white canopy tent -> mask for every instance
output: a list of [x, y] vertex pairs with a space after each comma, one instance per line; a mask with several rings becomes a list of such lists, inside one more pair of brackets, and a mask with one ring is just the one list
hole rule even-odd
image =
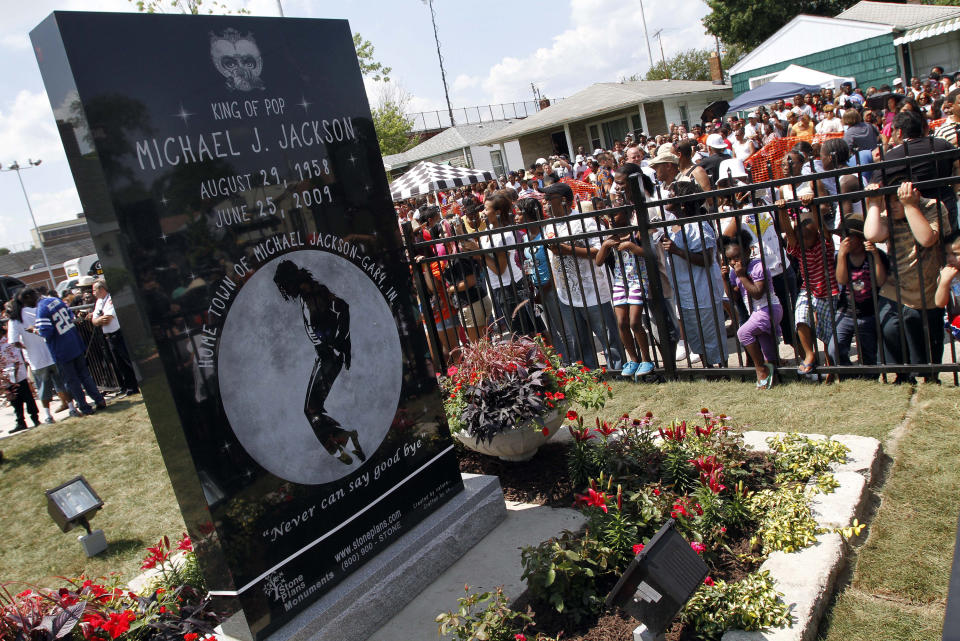
[[835, 90], [839, 90], [842, 83], [849, 81], [855, 88], [856, 80], [852, 77], [842, 77], [819, 71], [794, 64], [791, 64], [771, 78], [768, 82], [797, 83], [807, 85], [818, 85], [823, 88], [831, 88]]

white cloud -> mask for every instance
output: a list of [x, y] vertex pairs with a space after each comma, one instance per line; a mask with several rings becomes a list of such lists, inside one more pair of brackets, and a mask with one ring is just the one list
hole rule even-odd
[[[568, 96], [596, 82], [611, 82], [634, 73], [646, 73], [649, 63], [639, 4], [612, 0], [570, 0], [570, 27], [552, 39], [552, 44], [518, 57], [505, 57], [491, 67], [481, 84], [488, 100], [495, 103], [513, 100], [530, 93], [530, 83], [534, 82], [546, 97]], [[701, 21], [708, 8], [699, 0], [658, 0], [653, 2], [647, 1], [647, 27], [651, 34], [662, 27], [663, 48], [667, 57], [683, 49], [710, 46], [712, 40], [706, 36]], [[655, 60], [659, 59], [659, 47], [655, 39], [651, 44]]]
[[37, 221], [40, 225], [62, 220], [73, 218], [83, 210], [75, 188], [70, 187], [59, 191], [41, 192], [30, 192], [30, 199]]
[[482, 78], [475, 76], [470, 76], [466, 74], [459, 74], [454, 80], [452, 87], [452, 91], [459, 91], [477, 86], [480, 82]]
[[0, 106], [0, 150], [3, 155], [0, 159], [0, 163], [8, 164], [14, 160], [24, 161], [28, 158], [39, 158], [48, 162], [66, 161], [49, 102], [45, 92], [33, 92], [22, 90], [17, 93], [12, 103]]

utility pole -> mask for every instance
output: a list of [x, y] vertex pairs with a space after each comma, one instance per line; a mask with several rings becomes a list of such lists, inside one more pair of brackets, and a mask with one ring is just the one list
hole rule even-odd
[[715, 35], [716, 54], [717, 54], [718, 65], [720, 72], [720, 84], [723, 84], [723, 80], [724, 72], [722, 60], [721, 50], [719, 38]]
[[435, 18], [435, 13], [433, 5], [433, 0], [422, 0], [429, 6], [435, 39], [442, 80], [450, 119], [451, 127], [455, 125], [448, 89], [443, 62]]
[[650, 42], [650, 37], [647, 28], [647, 24], [645, 18], [645, 14], [642, 0], [639, 1], [643, 28], [644, 30], [646, 43], [648, 51], [648, 57], [651, 70], [654, 65], [652, 53], [652, 48]]
[[277, 5], [280, 17], [284, 17], [284, 15], [281, 0], [277, 0]]
[[15, 171], [17, 175], [33, 224], [37, 234], [38, 241], [51, 284], [51, 290], [56, 289], [56, 281], [51, 268], [45, 249], [42, 235], [41, 235], [20, 173], [21, 169], [29, 169], [34, 168], [40, 165], [42, 161], [28, 159], [28, 166], [22, 168], [17, 161], [1, 171]]
[[664, 29], [660, 29], [652, 36], [658, 39], [659, 44], [661, 53], [661, 58], [666, 76], [670, 79], [670, 73], [665, 60], [664, 51], [663, 51], [661, 34]]

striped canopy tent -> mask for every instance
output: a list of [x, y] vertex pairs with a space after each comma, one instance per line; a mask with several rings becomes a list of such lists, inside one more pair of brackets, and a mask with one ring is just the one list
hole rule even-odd
[[391, 183], [391, 196], [393, 201], [399, 201], [407, 198], [485, 181], [493, 180], [494, 176], [490, 171], [442, 165], [426, 161], [422, 161]]

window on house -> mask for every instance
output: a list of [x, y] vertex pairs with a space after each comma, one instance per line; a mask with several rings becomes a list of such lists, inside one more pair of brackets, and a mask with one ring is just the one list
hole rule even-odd
[[635, 135], [642, 130], [642, 122], [639, 114], [633, 114], [631, 117], [632, 130]]
[[496, 177], [507, 174], [503, 165], [502, 154], [498, 149], [497, 151], [490, 151], [490, 158], [494, 175]]
[[608, 121], [601, 124], [604, 141], [607, 149], [612, 149], [615, 141], [623, 139], [629, 130], [626, 117], [619, 119]]
[[687, 105], [684, 101], [677, 104], [680, 115], [681, 124], [685, 129], [689, 130], [689, 117]]
[[590, 139], [590, 150], [588, 150], [588, 153], [592, 153], [592, 150], [602, 147], [602, 142], [600, 138], [599, 129], [598, 125], [590, 125], [589, 129]]

